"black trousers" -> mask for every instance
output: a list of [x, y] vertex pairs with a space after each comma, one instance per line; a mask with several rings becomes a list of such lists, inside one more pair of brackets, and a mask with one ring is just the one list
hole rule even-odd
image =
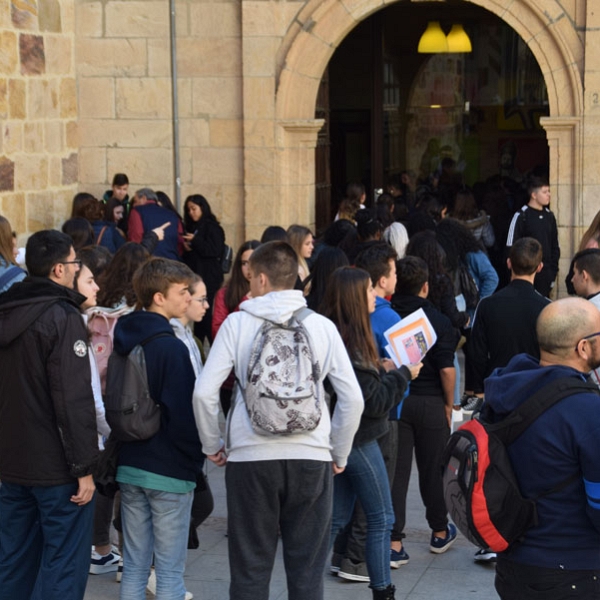
[[600, 570], [570, 570], [546, 568], [522, 564], [507, 560], [499, 556], [496, 565], [495, 589], [502, 600], [566, 600], [570, 599], [593, 600], [600, 600]]
[[439, 396], [418, 396], [410, 394], [404, 401], [401, 418], [398, 422], [398, 454], [392, 490], [392, 498], [396, 520], [392, 532], [392, 541], [398, 541], [403, 538], [406, 518], [406, 500], [410, 477], [414, 449], [419, 476], [419, 485], [421, 497], [426, 509], [426, 517], [431, 531], [442, 531], [446, 529], [448, 522], [442, 484], [441, 459], [450, 431], [446, 417], [443, 398]]
[[278, 528], [280, 529], [289, 600], [323, 600], [324, 588], [323, 574], [329, 547], [333, 490], [333, 475], [331, 463], [311, 460], [268, 460], [249, 462], [228, 462], [226, 468], [229, 556], [231, 578], [230, 589], [230, 600], [268, 600], [270, 582], [278, 541]]

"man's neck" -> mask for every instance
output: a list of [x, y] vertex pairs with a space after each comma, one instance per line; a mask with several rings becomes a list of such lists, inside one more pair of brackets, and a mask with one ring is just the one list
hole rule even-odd
[[588, 288], [584, 296], [587, 300], [588, 299], [600, 293], [600, 286], [599, 286], [595, 284], [588, 286]]
[[528, 206], [533, 209], [535, 210], [542, 211], [545, 207], [540, 204], [536, 201], [532, 199], [530, 199], [529, 203], [528, 201]]
[[513, 281], [520, 280], [528, 282], [533, 285], [535, 277], [535, 273], [531, 275], [517, 275], [512, 272], [511, 273], [511, 282]]

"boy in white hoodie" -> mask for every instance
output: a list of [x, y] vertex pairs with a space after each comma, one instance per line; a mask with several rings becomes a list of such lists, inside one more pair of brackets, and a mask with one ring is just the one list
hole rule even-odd
[[253, 252], [250, 262], [252, 299], [242, 303], [239, 312], [232, 313], [221, 326], [197, 385], [194, 400], [194, 412], [204, 450], [210, 460], [219, 465], [226, 464], [229, 556], [231, 578], [230, 598], [237, 600], [268, 600], [269, 584], [280, 529], [282, 539], [289, 600], [323, 600], [323, 573], [328, 550], [332, 501], [332, 476], [343, 471], [363, 409], [363, 399], [345, 348], [333, 322], [315, 313], [309, 314], [302, 322], [310, 338], [321, 373], [318, 387], [328, 375], [338, 398], [333, 416], [324, 405], [320, 421], [315, 429], [287, 435], [260, 435], [254, 431], [238, 384], [228, 419], [226, 448], [221, 439], [218, 423], [220, 387], [233, 367], [238, 381], [245, 386], [249, 360], [255, 338], [265, 320], [286, 324], [295, 312], [307, 305], [301, 291], [294, 290], [298, 267], [296, 254], [289, 244], [277, 241], [264, 244]]

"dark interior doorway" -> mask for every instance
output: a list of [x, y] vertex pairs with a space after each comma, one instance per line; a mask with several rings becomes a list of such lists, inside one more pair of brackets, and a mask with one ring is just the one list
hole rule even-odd
[[[317, 116], [326, 120], [317, 151], [317, 229], [322, 230], [333, 218], [348, 182], [361, 181], [367, 189], [367, 200], [372, 199], [374, 190], [383, 187], [391, 176], [407, 171], [417, 180], [433, 176], [445, 156], [452, 157], [465, 184], [471, 186], [496, 175], [508, 176], [517, 181], [534, 166], [548, 163], [548, 146], [538, 118], [549, 114], [546, 86], [538, 64], [523, 40], [505, 23], [490, 12], [466, 2], [425, 2], [416, 4], [402, 0], [365, 19], [347, 36], [331, 58], [319, 96]], [[463, 54], [417, 54], [418, 40], [431, 20], [439, 21], [446, 34], [454, 23], [461, 23], [471, 40], [474, 51]]]

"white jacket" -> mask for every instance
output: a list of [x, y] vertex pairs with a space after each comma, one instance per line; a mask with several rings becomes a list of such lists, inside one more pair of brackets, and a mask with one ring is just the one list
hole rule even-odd
[[185, 344], [189, 352], [196, 379], [198, 379], [203, 367], [201, 354], [191, 329], [189, 326], [184, 326], [177, 318], [171, 318], [170, 323], [178, 340], [179, 339]]
[[[345, 466], [364, 406], [364, 401], [346, 350], [334, 323], [315, 312], [302, 321], [310, 336], [321, 368], [322, 379], [328, 376], [337, 395], [337, 403], [331, 420], [327, 406], [323, 406], [321, 421], [316, 429], [310, 432], [287, 435], [264, 436], [254, 432], [240, 391], [237, 386], [228, 417], [228, 438], [230, 445], [225, 449], [231, 462], [290, 459], [303, 459], [334, 462], [341, 467]], [[265, 318], [280, 323], [288, 321], [296, 310], [307, 304], [300, 290], [273, 291], [263, 296], [247, 300], [240, 305], [240, 311], [230, 314], [221, 326], [196, 386], [193, 403], [196, 421], [204, 452], [208, 455], [216, 454], [223, 446], [218, 423], [219, 409], [219, 389], [233, 367], [240, 382], [245, 383], [250, 353], [255, 337]]]

